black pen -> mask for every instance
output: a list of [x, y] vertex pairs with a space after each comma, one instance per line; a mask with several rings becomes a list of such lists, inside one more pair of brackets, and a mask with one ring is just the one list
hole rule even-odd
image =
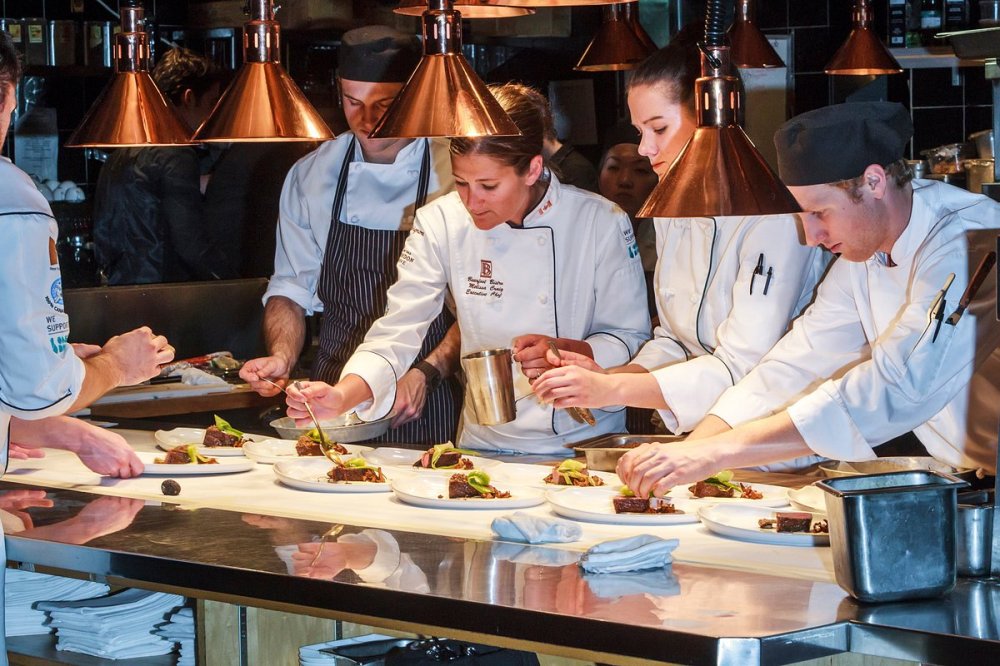
[[765, 284], [763, 291], [763, 295], [767, 295], [769, 286], [773, 276], [773, 267], [769, 267], [767, 271], [766, 279]]
[[[753, 293], [753, 289], [754, 281], [757, 275], [764, 275], [764, 254], [760, 252], [756, 266], [752, 273], [749, 291], [751, 296]], [[766, 287], [765, 289], [765, 295], [766, 293]]]

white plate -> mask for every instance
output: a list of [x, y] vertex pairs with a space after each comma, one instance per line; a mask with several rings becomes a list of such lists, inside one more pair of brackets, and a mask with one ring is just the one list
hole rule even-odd
[[[287, 440], [270, 438], [246, 443], [243, 448], [244, 454], [249, 458], [261, 463], [270, 464], [285, 461], [301, 459], [318, 458], [323, 456], [298, 456], [296, 452], [296, 440]], [[352, 457], [371, 450], [371, 447], [351, 444], [342, 444], [348, 451], [347, 457]]]
[[[413, 471], [430, 472], [442, 472], [449, 473], [464, 472], [470, 470], [443, 469], [435, 470], [419, 467], [414, 467], [413, 463], [420, 458], [427, 449], [412, 449], [393, 447], [378, 447], [362, 454], [365, 459], [375, 465], [405, 467]], [[490, 471], [504, 464], [500, 461], [473, 455], [466, 455], [466, 457], [473, 461], [474, 469], [480, 469], [484, 471]]]
[[519, 486], [507, 486], [494, 484], [502, 491], [509, 491], [512, 497], [497, 499], [463, 498], [448, 498], [448, 479], [440, 475], [421, 475], [397, 479], [392, 481], [392, 490], [401, 501], [423, 507], [471, 510], [486, 510], [493, 509], [502, 510], [535, 506], [544, 503], [544, 498], [540, 490]]
[[826, 513], [825, 492], [812, 484], [799, 489], [788, 489], [788, 498], [792, 506], [801, 510], [817, 513]]
[[693, 523], [698, 521], [696, 506], [679, 502], [674, 505], [680, 512], [665, 514], [616, 514], [613, 505], [613, 498], [618, 494], [619, 488], [590, 488], [564, 487], [566, 488], [548, 490], [545, 495], [554, 512], [564, 517], [582, 521], [617, 524], [658, 525]]
[[272, 469], [282, 483], [296, 489], [317, 492], [340, 493], [368, 493], [387, 492], [391, 490], [389, 483], [351, 482], [330, 482], [326, 473], [331, 469], [332, 463], [324, 458], [309, 457], [290, 460], [285, 460], [275, 463]]
[[787, 493], [788, 489], [784, 487], [764, 484], [753, 483], [748, 485], [754, 490], [763, 494], [762, 499], [757, 500], [738, 498], [740, 497], [726, 498], [711, 497], [701, 498], [694, 497], [688, 489], [691, 484], [686, 484], [681, 487], [675, 487], [667, 496], [673, 499], [690, 501], [699, 506], [711, 504], [746, 504], [761, 507], [783, 507], [789, 504]]
[[217, 464], [160, 464], [153, 462], [157, 458], [163, 458], [165, 454], [150, 452], [137, 452], [137, 455], [144, 464], [144, 474], [155, 475], [181, 476], [226, 474], [250, 471], [255, 465], [254, 461], [245, 458], [225, 460], [227, 459], [220, 459]]
[[[769, 508], [744, 505], [716, 505], [704, 507], [698, 512], [702, 523], [712, 532], [737, 539], [756, 543], [798, 546], [829, 546], [829, 534], [797, 533], [780, 533], [773, 529], [763, 529], [758, 526], [758, 519], [773, 517], [775, 512]], [[826, 517], [819, 514], [814, 514], [814, 520]]]
[[[504, 463], [495, 473], [496, 478], [509, 481], [514, 484], [530, 486], [547, 490], [552, 489], [567, 488], [571, 486], [566, 486], [547, 483], [543, 480], [551, 473], [554, 466], [550, 464], [540, 465], [521, 463]], [[590, 475], [599, 477], [604, 482], [605, 486], [595, 486], [579, 487], [585, 489], [599, 489], [606, 488], [619, 489], [623, 484], [614, 472], [589, 471]]]
[[[154, 437], [157, 441], [157, 447], [165, 451], [180, 445], [194, 444], [198, 445], [197, 453], [214, 457], [244, 456], [242, 447], [207, 447], [201, 446], [205, 435], [206, 429], [181, 427], [170, 430], [158, 430], [154, 433]], [[248, 439], [255, 436], [244, 435]]]

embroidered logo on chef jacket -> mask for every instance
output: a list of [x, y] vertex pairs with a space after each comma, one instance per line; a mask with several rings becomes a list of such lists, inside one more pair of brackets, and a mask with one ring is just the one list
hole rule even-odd
[[502, 297], [504, 289], [504, 282], [493, 277], [493, 269], [492, 260], [480, 259], [480, 275], [477, 277], [471, 276], [467, 276], [467, 282], [466, 295], [499, 299]]
[[56, 243], [55, 239], [50, 237], [49, 240], [49, 246], [48, 248], [49, 252], [50, 269], [58, 269], [58, 257]]
[[636, 237], [633, 230], [630, 225], [628, 228], [624, 229], [623, 233], [625, 245], [630, 259], [633, 259], [640, 255]]
[[480, 268], [481, 266], [480, 275], [481, 278], [491, 278], [493, 273], [492, 266], [492, 262], [489, 260], [480, 260]]
[[51, 309], [59, 313], [63, 313], [63, 294], [61, 277], [54, 280], [50, 286], [49, 294], [45, 296], [45, 301]]

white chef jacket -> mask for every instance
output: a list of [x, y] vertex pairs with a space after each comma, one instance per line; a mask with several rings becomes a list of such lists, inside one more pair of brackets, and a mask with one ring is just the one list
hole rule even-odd
[[[357, 412], [366, 421], [386, 415], [394, 402], [396, 380], [412, 363], [430, 322], [439, 313], [447, 289], [454, 293], [463, 355], [485, 349], [509, 347], [516, 336], [530, 333], [585, 340], [592, 346], [595, 360], [604, 367], [625, 364], [648, 336], [649, 324], [642, 268], [629, 218], [620, 208], [602, 197], [560, 183], [553, 175], [545, 196], [518, 229], [505, 223], [485, 232], [475, 227], [457, 192], [449, 194], [421, 208], [398, 264], [398, 281], [389, 289], [387, 313], [372, 326], [365, 340], [345, 366], [342, 375], [357, 374], [367, 382], [376, 398]], [[522, 372], [515, 372], [516, 420], [494, 427], [478, 426], [468, 403], [460, 442], [463, 447], [532, 453], [569, 453], [562, 445], [596, 435], [624, 430], [624, 409], [594, 410], [597, 427], [577, 423], [563, 410], [539, 402]]]
[[[813, 298], [815, 287], [830, 260], [830, 253], [802, 244], [794, 215], [675, 219], [655, 218], [657, 262], [654, 283], [659, 325], [633, 361], [654, 375], [669, 409], [659, 411], [665, 426], [674, 433], [689, 432], [702, 420], [722, 393], [741, 379], [788, 329], [790, 320], [799, 314]], [[754, 275], [760, 261], [762, 274]]]
[[[11, 418], [38, 419], [64, 413], [74, 401], [82, 386], [85, 371], [82, 361], [76, 356], [68, 342], [69, 322], [63, 308], [62, 285], [56, 250], [58, 229], [50, 208], [27, 175], [5, 158], [0, 157], [0, 225], [3, 241], [0, 245], [0, 301], [3, 305], [3, 315], [0, 319], [0, 470], [6, 470]], [[3, 629], [3, 610], [0, 606], [0, 664], [7, 664]], [[0, 561], [5, 560], [5, 549], [0, 531]], [[3, 588], [3, 570], [0, 566], [0, 593]]]
[[933, 457], [953, 466], [995, 468], [1000, 393], [1000, 329], [995, 318], [996, 284], [993, 273], [986, 279], [971, 306], [955, 327], [944, 323], [936, 340], [932, 340], [935, 324], [928, 324], [928, 311], [951, 272], [956, 276], [946, 295], [945, 318], [953, 312], [982, 256], [995, 246], [1000, 225], [1000, 203], [936, 181], [915, 180], [911, 220], [891, 250], [892, 265], [880, 254], [860, 264], [838, 260], [819, 288], [816, 301], [745, 379], [722, 396], [711, 412], [734, 426], [785, 408], [808, 446], [819, 455], [834, 459], [861, 460], [876, 457], [872, 448], [912, 429]]
[[[324, 143], [296, 163], [286, 177], [280, 198], [274, 273], [263, 297], [264, 302], [276, 295], [285, 296], [312, 314], [323, 310], [323, 305], [316, 293], [331, 223], [332, 211], [341, 167], [353, 137], [353, 132], [346, 132], [335, 139]], [[360, 144], [356, 145], [352, 159], [340, 222], [384, 230], [409, 230], [412, 224], [425, 139], [418, 139], [403, 148], [391, 165], [364, 162]], [[433, 200], [454, 188], [448, 140], [430, 138], [431, 157], [427, 201]]]

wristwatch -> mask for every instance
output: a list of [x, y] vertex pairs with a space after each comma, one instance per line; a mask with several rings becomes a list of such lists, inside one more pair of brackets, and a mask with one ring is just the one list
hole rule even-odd
[[425, 360], [421, 360], [413, 365], [412, 368], [418, 370], [425, 376], [426, 382], [426, 387], [428, 392], [435, 390], [440, 384], [442, 380], [440, 372], [430, 363]]

